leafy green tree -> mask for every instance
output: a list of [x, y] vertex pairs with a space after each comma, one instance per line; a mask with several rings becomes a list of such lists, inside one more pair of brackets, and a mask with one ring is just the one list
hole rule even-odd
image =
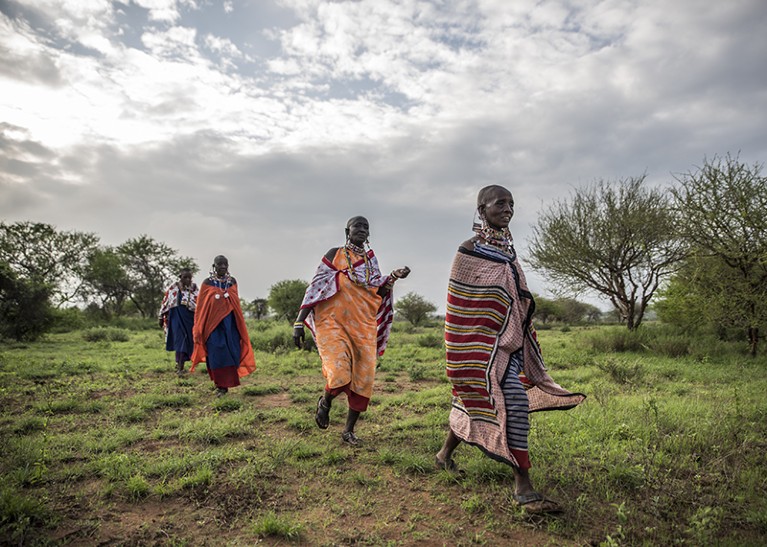
[[699, 167], [676, 177], [678, 184], [672, 191], [677, 209], [686, 221], [681, 226], [682, 236], [688, 241], [694, 253], [683, 273], [675, 279], [674, 296], [685, 291], [689, 293], [688, 304], [709, 321], [739, 325], [747, 335], [751, 355], [756, 355], [759, 341], [767, 321], [767, 200], [767, 178], [761, 174], [762, 164], [747, 165], [729, 154], [724, 157], [716, 156]]
[[132, 282], [127, 273], [124, 257], [116, 252], [114, 248], [106, 247], [94, 251], [88, 258], [88, 262], [83, 274], [84, 288], [84, 294], [89, 298], [98, 300], [100, 309], [107, 319], [114, 315], [123, 315], [125, 302], [129, 300], [132, 292]]
[[291, 323], [297, 315], [305, 294], [306, 289], [309, 284], [305, 281], [296, 279], [279, 281], [270, 287], [268, 298], [268, 305], [275, 313], [277, 319], [285, 319]]
[[156, 315], [159, 309], [166, 286], [173, 280], [177, 279], [179, 272], [182, 268], [189, 268], [193, 274], [197, 274], [198, 268], [192, 258], [179, 256], [176, 250], [163, 243], [158, 242], [146, 235], [142, 235], [137, 238], [130, 239], [116, 248], [116, 253], [123, 259], [123, 265], [129, 281], [130, 291], [129, 298], [143, 317], [152, 317]]
[[414, 326], [418, 326], [424, 323], [433, 313], [437, 311], [437, 306], [416, 293], [410, 292], [400, 298], [396, 299], [394, 306], [396, 312], [407, 320]]
[[535, 307], [534, 320], [543, 324], [546, 324], [553, 320], [557, 320], [559, 316], [560, 312], [556, 302], [553, 300], [542, 296], [534, 295]]
[[544, 273], [565, 292], [591, 291], [607, 297], [630, 330], [639, 327], [649, 302], [663, 279], [673, 273], [686, 253], [685, 244], [676, 236], [677, 220], [668, 195], [657, 189], [647, 189], [644, 184], [646, 175], [610, 182], [602, 180], [584, 188], [576, 190], [569, 200], [558, 201], [540, 215], [531, 239], [529, 259], [534, 268]]
[[44, 284], [30, 280], [20, 279], [10, 266], [4, 262], [0, 262], [0, 336], [20, 341], [34, 341], [49, 329], [53, 321], [52, 309], [49, 303], [50, 288]]
[[99, 239], [95, 234], [73, 231], [59, 231], [49, 224], [25, 221], [8, 224], [0, 221], [0, 261], [7, 263], [19, 278], [31, 281], [36, 284], [46, 284], [49, 288], [49, 293], [57, 306], [74, 299], [80, 295], [82, 287], [82, 275], [89, 254], [97, 247]]

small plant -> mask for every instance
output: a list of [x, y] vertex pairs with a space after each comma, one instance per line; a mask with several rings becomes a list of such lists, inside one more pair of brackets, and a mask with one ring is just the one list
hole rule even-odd
[[239, 410], [242, 406], [242, 402], [237, 399], [229, 397], [223, 397], [225, 398], [220, 398], [214, 401], [213, 406], [214, 409], [219, 411], [226, 412], [230, 412]]
[[208, 485], [212, 482], [213, 476], [213, 471], [209, 466], [205, 465], [195, 470], [191, 475], [185, 476], [179, 480], [181, 488], [186, 489], [192, 489]]
[[461, 502], [461, 506], [467, 513], [472, 514], [479, 514], [484, 512], [488, 509], [488, 505], [483, 498], [476, 494], [474, 494], [465, 501]]
[[251, 528], [252, 532], [261, 537], [273, 537], [280, 538], [291, 541], [298, 541], [304, 532], [303, 525], [294, 522], [287, 517], [278, 515], [273, 512], [269, 512], [255, 521]]
[[49, 512], [39, 500], [21, 495], [9, 488], [3, 488], [0, 492], [0, 534], [8, 544], [24, 545], [28, 543], [30, 533], [47, 523], [50, 518]]
[[150, 485], [144, 477], [140, 475], [134, 475], [127, 480], [125, 486], [126, 494], [131, 501], [137, 501], [146, 497], [150, 491]]

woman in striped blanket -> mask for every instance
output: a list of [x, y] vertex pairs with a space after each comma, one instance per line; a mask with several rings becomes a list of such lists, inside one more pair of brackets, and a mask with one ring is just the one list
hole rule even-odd
[[478, 447], [491, 458], [512, 465], [515, 479], [514, 499], [530, 513], [560, 511], [560, 505], [535, 491], [529, 475], [530, 463], [528, 452], [529, 412], [572, 408], [585, 400], [584, 395], [567, 391], [554, 382], [546, 371], [531, 319], [535, 305], [516, 255], [508, 225], [513, 215], [514, 199], [505, 187], [494, 185], [480, 189], [477, 204], [478, 221], [474, 226], [475, 235], [460, 246], [453, 262], [448, 289], [445, 331], [447, 358], [446, 373], [453, 386], [452, 407], [449, 420], [450, 430], [443, 446], [436, 456], [436, 467], [453, 472], [460, 472], [452, 458], [453, 452], [462, 441]]
[[323, 258], [307, 290], [295, 323], [293, 335], [297, 347], [304, 347], [304, 322], [313, 333], [322, 362], [322, 369], [326, 382], [324, 394], [318, 399], [315, 417], [316, 424], [322, 429], [328, 428], [331, 403], [336, 396], [346, 393], [349, 408], [342, 439], [346, 444], [357, 445], [360, 441], [353, 431], [360, 413], [366, 410], [372, 393], [377, 357], [384, 353], [392, 322], [392, 288], [395, 281], [407, 277], [411, 270], [407, 267], [396, 269], [389, 275], [382, 275], [375, 255], [371, 249], [365, 249], [369, 233], [369, 224], [367, 218], [356, 216], [347, 221], [345, 246], [330, 249]]

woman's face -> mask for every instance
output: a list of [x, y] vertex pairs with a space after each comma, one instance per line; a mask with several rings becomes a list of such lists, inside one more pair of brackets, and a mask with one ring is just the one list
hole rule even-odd
[[495, 229], [500, 229], [507, 228], [514, 213], [514, 201], [511, 193], [507, 190], [503, 188], [496, 188], [490, 192], [485, 202], [480, 208], [480, 212], [484, 214], [484, 217], [489, 225]]
[[182, 272], [179, 278], [180, 282], [182, 286], [187, 287], [191, 286], [192, 280], [192, 273], [190, 272], [184, 271], [186, 272]]
[[226, 275], [228, 271], [228, 260], [224, 257], [218, 257], [214, 260], [213, 267], [217, 276], [222, 277]]
[[369, 224], [366, 218], [359, 216], [351, 219], [347, 226], [347, 230], [348, 240], [355, 245], [362, 246], [368, 238], [369, 234]]

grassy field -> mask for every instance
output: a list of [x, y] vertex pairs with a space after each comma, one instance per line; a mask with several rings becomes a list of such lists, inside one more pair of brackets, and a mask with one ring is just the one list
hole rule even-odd
[[159, 330], [102, 329], [50, 335], [36, 344], [0, 346], [0, 439], [0, 543], [11, 545], [250, 545], [256, 544], [361, 545], [763, 545], [767, 543], [767, 356], [751, 360], [725, 344], [665, 336], [628, 337], [612, 328], [546, 330], [539, 335], [551, 374], [564, 387], [590, 395], [585, 403], [572, 411], [533, 414], [530, 440], [534, 480], [538, 488], [564, 504], [564, 515], [530, 518], [511, 502], [512, 471], [468, 446], [459, 447], [455, 459], [467, 476], [457, 479], [432, 465], [446, 432], [451, 390], [444, 377], [440, 327], [417, 330], [397, 324], [388, 351], [380, 363], [372, 405], [356, 428], [365, 445], [356, 449], [341, 444], [340, 435], [347, 404], [340, 398], [332, 409], [330, 429], [320, 432], [312, 418], [323, 385], [317, 353], [285, 349], [290, 327], [265, 322], [250, 324], [258, 370], [227, 396], [217, 400], [205, 369], [178, 379]]

